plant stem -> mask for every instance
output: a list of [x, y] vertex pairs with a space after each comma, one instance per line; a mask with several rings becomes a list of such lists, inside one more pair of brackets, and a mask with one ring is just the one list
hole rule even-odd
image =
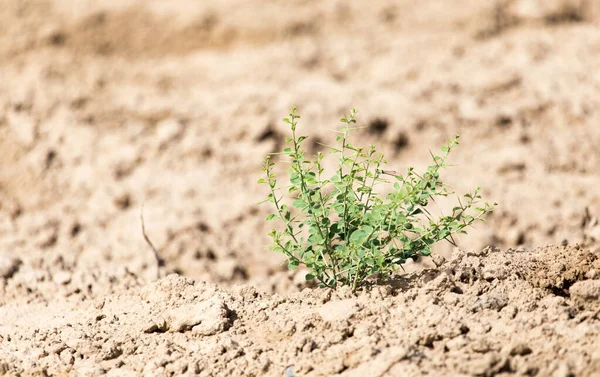
[[367, 213], [369, 202], [372, 196], [372, 192], [374, 187], [374, 185], [378, 178], [380, 174], [379, 173], [379, 167], [382, 161], [378, 160], [375, 167], [375, 171], [371, 185], [369, 189], [369, 193], [363, 210], [363, 215]]
[[[300, 179], [302, 196], [304, 196], [307, 202], [309, 207], [314, 208], [314, 203], [312, 200], [305, 178], [301, 161], [298, 160], [303, 157], [295, 132], [296, 124], [295, 119], [292, 119], [292, 138], [294, 146], [294, 155], [292, 165], [295, 166]], [[327, 238], [323, 235], [323, 231], [321, 227], [320, 222], [313, 210], [312, 215], [313, 221], [317, 228], [321, 238], [325, 240], [325, 244], [324, 245], [329, 255], [332, 256], [331, 243], [329, 236], [329, 231], [327, 234]], [[321, 250], [318, 251], [322, 259], [327, 265], [327, 267], [332, 269], [327, 262], [325, 256]], [[328, 280], [331, 277], [327, 276]], [[335, 288], [335, 281], [334, 286]]]

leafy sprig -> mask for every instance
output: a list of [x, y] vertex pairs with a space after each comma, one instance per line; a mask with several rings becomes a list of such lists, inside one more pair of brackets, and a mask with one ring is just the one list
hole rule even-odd
[[[271, 156], [266, 157], [263, 167], [266, 177], [258, 181], [269, 186], [270, 191], [266, 200], [274, 205], [275, 212], [267, 216], [267, 221], [279, 220], [282, 224], [281, 230], [273, 229], [269, 234], [273, 242], [271, 249], [286, 255], [290, 270], [304, 264], [309, 270], [306, 280], [316, 279], [324, 287], [336, 288], [340, 285], [349, 285], [354, 292], [370, 275], [387, 276], [408, 260], [430, 255], [432, 245], [445, 239], [453, 243], [452, 235], [466, 232], [466, 228], [478, 221], [484, 221], [484, 216], [492, 211], [494, 205], [486, 203], [477, 208], [481, 198], [479, 186], [471, 193], [464, 195], [465, 201], [458, 200], [450, 215], [434, 218], [426, 207], [438, 196], [447, 196], [451, 193], [439, 179], [441, 169], [446, 168], [446, 158], [458, 144], [458, 135], [443, 147], [441, 156], [432, 154], [433, 162], [422, 175], [411, 168], [403, 175], [381, 169], [387, 163], [371, 144], [367, 149], [350, 144], [349, 135], [355, 128], [357, 111], [353, 109], [341, 121], [345, 126], [338, 133], [336, 147], [330, 147], [330, 155], [337, 156], [339, 162], [335, 173], [327, 179], [323, 165], [324, 156], [320, 151], [310, 160], [301, 146], [308, 136], [298, 136], [296, 132], [299, 116], [295, 107], [283, 121], [290, 126], [292, 136], [286, 139], [287, 146], [280, 154], [290, 158], [289, 182], [286, 199], [278, 185]], [[392, 183], [392, 191], [383, 198], [374, 190], [379, 183]]]

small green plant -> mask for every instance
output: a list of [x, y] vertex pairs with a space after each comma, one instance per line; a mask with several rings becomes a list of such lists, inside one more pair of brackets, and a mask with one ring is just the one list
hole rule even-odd
[[[349, 285], [354, 292], [368, 276], [375, 274], [385, 277], [408, 260], [430, 255], [432, 244], [442, 240], [452, 241], [452, 234], [466, 233], [465, 229], [492, 211], [493, 206], [486, 203], [481, 207], [475, 207], [480, 200], [479, 187], [465, 196], [464, 203], [459, 199], [451, 214], [434, 219], [426, 207], [436, 197], [452, 194], [439, 179], [439, 170], [446, 167], [446, 158], [453, 148], [458, 145], [458, 136], [443, 147], [441, 156], [432, 154], [433, 162], [422, 175], [411, 168], [403, 175], [381, 169], [386, 164], [383, 154], [377, 153], [373, 145], [366, 149], [349, 144], [349, 133], [354, 129], [356, 110], [352, 109], [349, 116], [340, 120], [345, 126], [337, 132], [338, 147], [329, 147], [330, 154], [338, 157], [339, 162], [332, 176], [325, 178], [324, 155], [320, 152], [308, 160], [302, 144], [308, 137], [295, 134], [299, 117], [295, 107], [284, 120], [291, 128], [292, 136], [286, 139], [287, 146], [279, 155], [289, 156], [291, 165], [288, 171], [290, 184], [282, 188], [278, 187], [271, 156], [266, 157], [263, 167], [266, 177], [257, 181], [270, 187], [267, 201], [273, 204], [276, 211], [267, 217], [267, 221], [278, 220], [282, 223], [280, 230], [273, 229], [269, 234], [273, 242], [271, 249], [287, 256], [290, 270], [304, 264], [308, 269], [307, 280], [317, 279], [323, 287], [335, 288], [341, 285]], [[392, 183], [389, 194], [383, 197], [376, 192], [377, 184]], [[289, 196], [286, 200], [282, 191]]]

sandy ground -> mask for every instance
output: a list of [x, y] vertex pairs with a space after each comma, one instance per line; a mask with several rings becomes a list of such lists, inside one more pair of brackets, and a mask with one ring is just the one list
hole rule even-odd
[[[0, 375], [52, 375], [349, 376], [600, 376], [600, 111], [600, 2], [596, 0], [433, 1], [221, 1], [212, 3], [195, 1], [3, 0], [0, 9]], [[441, 244], [436, 250], [448, 260], [438, 268], [425, 259], [387, 282], [373, 282], [356, 296], [345, 290], [335, 292], [307, 287], [302, 272], [287, 272], [281, 256], [268, 252], [268, 205], [257, 205], [267, 194], [258, 184], [263, 156], [280, 148], [288, 130], [280, 120], [292, 106], [299, 106], [302, 133], [311, 135], [313, 153], [330, 140], [339, 118], [353, 106], [359, 109], [356, 144], [377, 144], [394, 171], [429, 163], [429, 149], [436, 149], [456, 133], [462, 138], [443, 179], [462, 193], [481, 184], [486, 199], [500, 203], [493, 216], [458, 240], [459, 248]], [[165, 262], [158, 270], [141, 231], [142, 206], [147, 233]]]

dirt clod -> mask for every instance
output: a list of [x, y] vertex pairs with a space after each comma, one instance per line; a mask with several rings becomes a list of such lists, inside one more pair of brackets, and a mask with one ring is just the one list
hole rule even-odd
[[583, 281], [579, 281], [573, 284], [569, 289], [569, 293], [574, 297], [583, 299], [587, 301], [597, 301], [600, 297], [600, 280], [585, 280]]
[[4, 253], [0, 253], [0, 278], [7, 279], [11, 278], [18, 269], [21, 263], [19, 259], [8, 255]]
[[166, 327], [171, 331], [177, 332], [192, 331], [200, 335], [212, 335], [224, 331], [228, 322], [228, 308], [220, 299], [212, 298], [205, 302], [176, 307], [167, 313], [167, 322]]
[[322, 319], [327, 322], [342, 321], [346, 320], [352, 317], [359, 309], [358, 303], [356, 299], [344, 299], [346, 300], [335, 301], [331, 301], [321, 306], [318, 311]]

